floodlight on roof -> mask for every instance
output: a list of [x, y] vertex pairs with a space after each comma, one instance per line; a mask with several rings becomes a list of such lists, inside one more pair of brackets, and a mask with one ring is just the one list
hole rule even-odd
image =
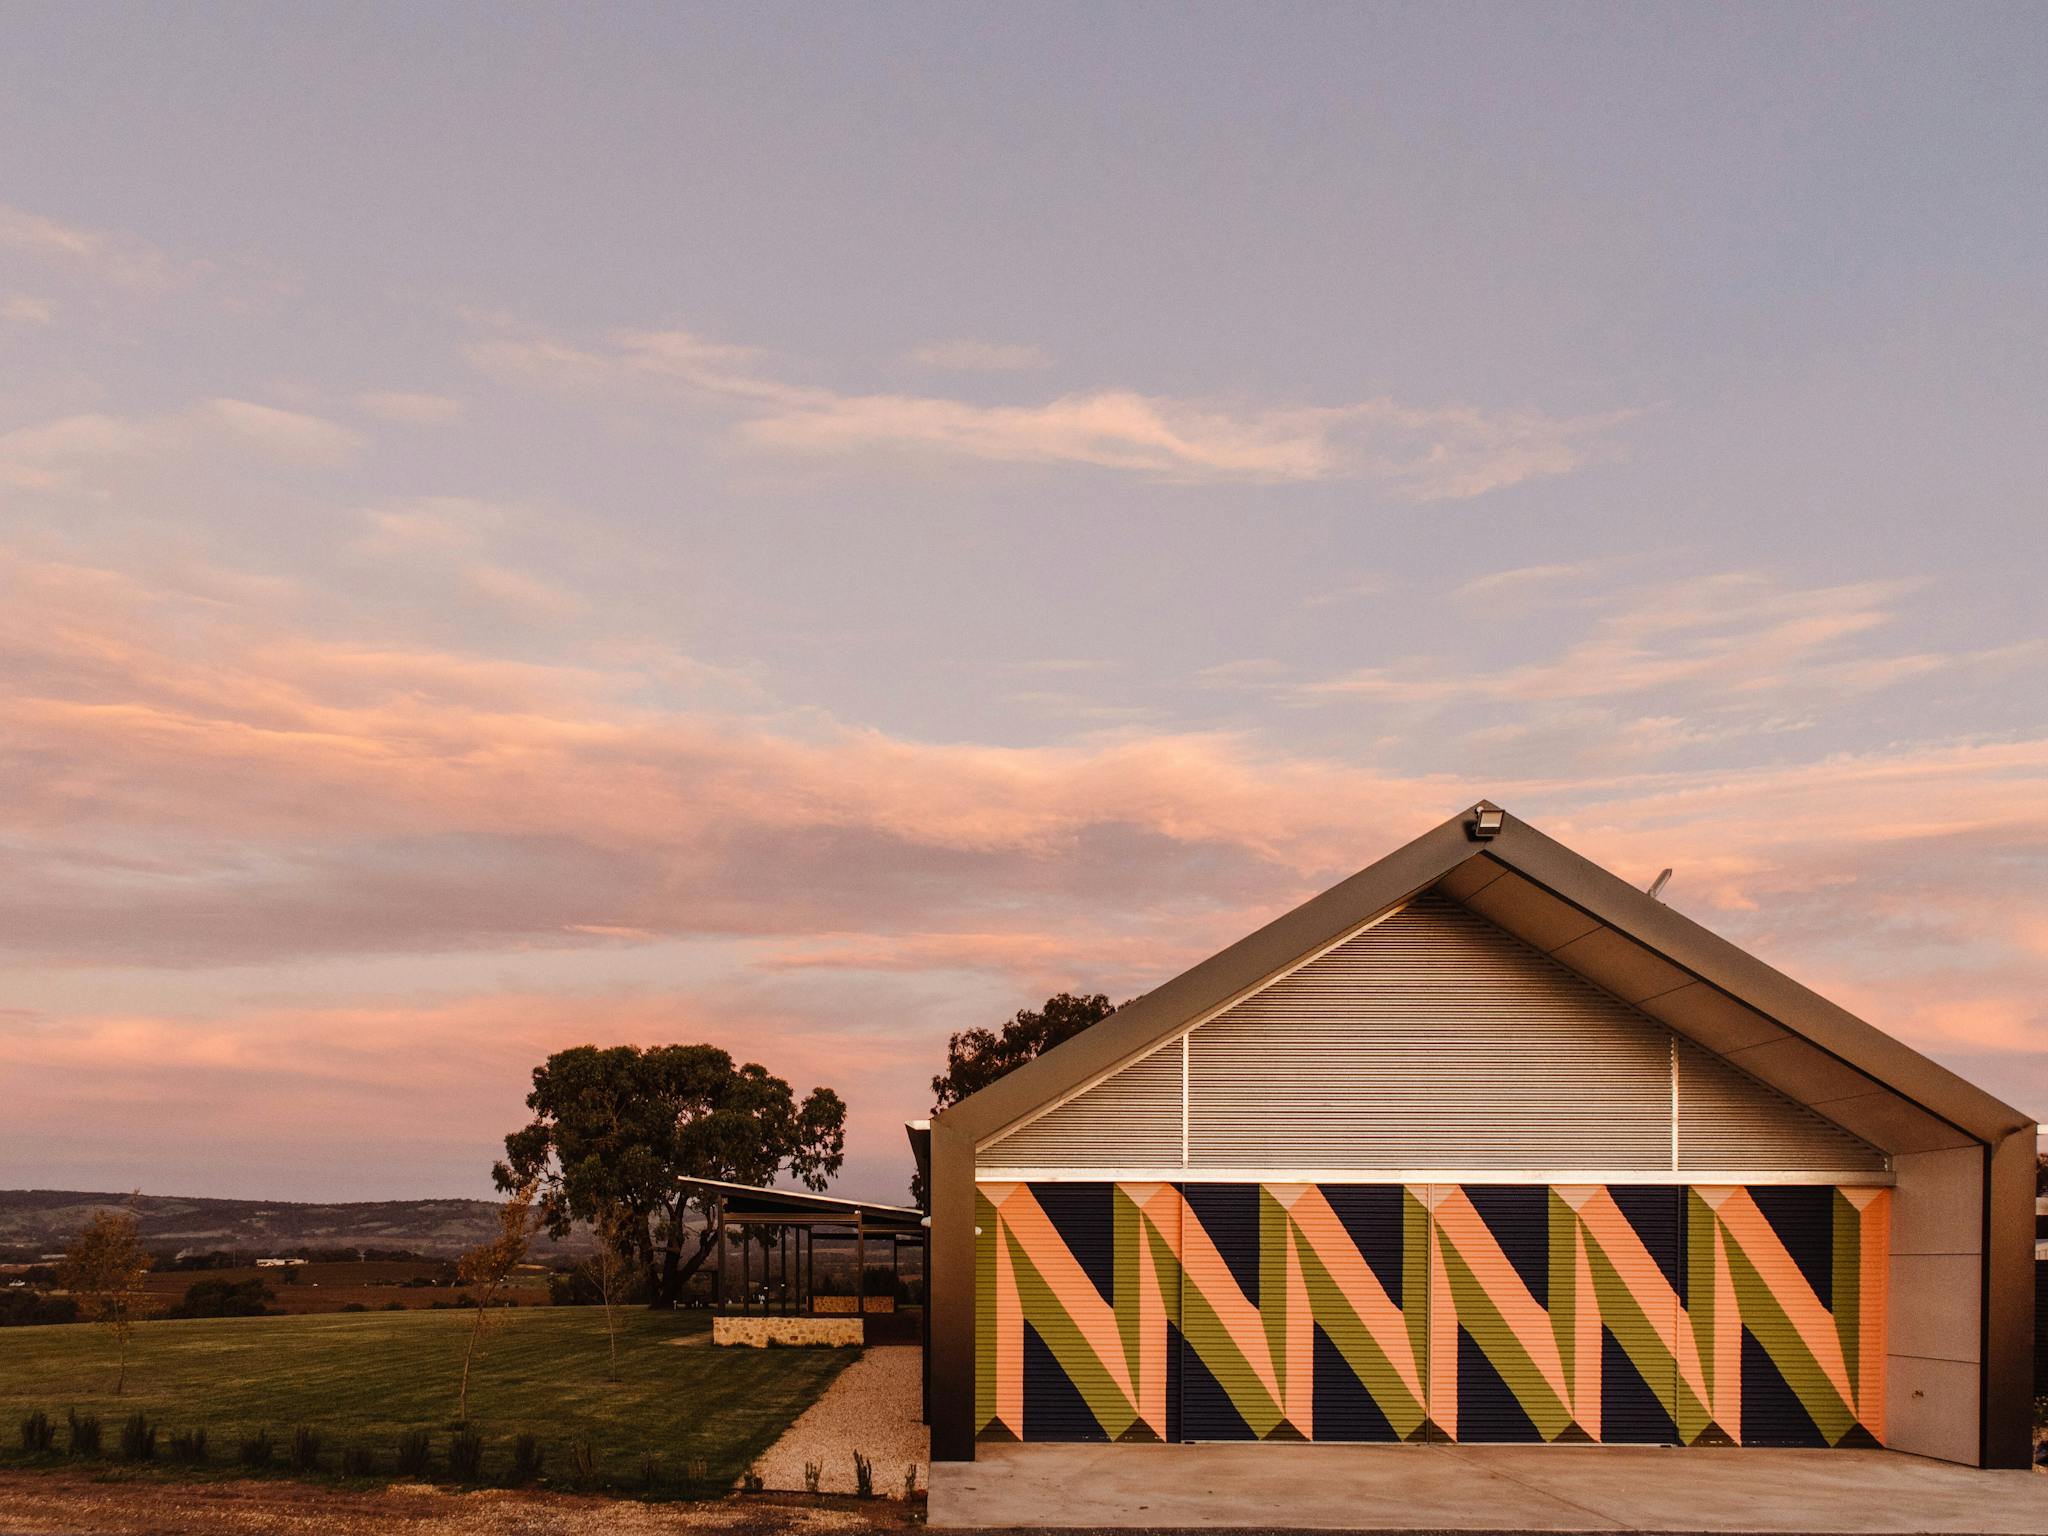
[[1475, 809], [1465, 823], [1468, 836], [1475, 841], [1491, 840], [1502, 830], [1505, 818], [1505, 811], [1482, 801]]

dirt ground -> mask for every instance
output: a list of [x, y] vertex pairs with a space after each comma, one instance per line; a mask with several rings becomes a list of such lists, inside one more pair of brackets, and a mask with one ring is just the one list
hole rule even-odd
[[921, 1509], [891, 1500], [867, 1504], [754, 1496], [698, 1503], [645, 1504], [629, 1500], [496, 1490], [459, 1492], [422, 1485], [399, 1485], [380, 1491], [358, 1492], [285, 1481], [240, 1481], [183, 1484], [156, 1480], [104, 1481], [82, 1474], [55, 1472], [0, 1472], [0, 1536], [241, 1536], [245, 1533], [351, 1536], [662, 1536], [682, 1532], [715, 1532], [730, 1536], [767, 1536], [771, 1533], [860, 1533], [903, 1530]]

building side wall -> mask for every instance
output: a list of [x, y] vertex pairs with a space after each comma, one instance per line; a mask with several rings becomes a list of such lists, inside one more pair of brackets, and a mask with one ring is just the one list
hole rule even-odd
[[1889, 1260], [1893, 1319], [1886, 1355], [1889, 1443], [1895, 1449], [1969, 1465], [1979, 1462], [1981, 1428], [1983, 1223], [1985, 1158], [1982, 1147], [1897, 1155]]
[[2033, 1198], [2036, 1180], [2036, 1128], [2030, 1125], [2015, 1130], [1985, 1154], [1987, 1188], [1985, 1210], [1986, 1252], [1982, 1280], [1986, 1300], [1983, 1387], [1984, 1420], [1983, 1453], [1986, 1466], [2013, 1468], [2029, 1466], [2032, 1460], [2032, 1342], [2036, 1325], [2033, 1274], [2034, 1231]]

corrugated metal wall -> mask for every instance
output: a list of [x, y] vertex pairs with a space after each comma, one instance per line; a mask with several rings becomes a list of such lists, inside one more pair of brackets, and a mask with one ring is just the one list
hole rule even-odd
[[1864, 1446], [1883, 1443], [1889, 1190], [1816, 1186], [1133, 1184], [1053, 1183], [982, 1186], [978, 1289], [977, 1422], [985, 1437], [1027, 1439], [1410, 1440]]
[[1126, 1067], [997, 1143], [1001, 1160], [1008, 1166], [1085, 1169], [1180, 1166], [1182, 1147], [1182, 1053], [1178, 1039]]
[[1677, 1042], [1679, 1170], [1758, 1173], [1802, 1169], [1854, 1170], [1883, 1168], [1882, 1156], [1862, 1141], [1802, 1105], [1791, 1102], [1694, 1043], [1682, 1039]]
[[1443, 897], [1426, 897], [1204, 1025], [1192, 1035], [1190, 1069], [1190, 1167], [1349, 1168], [1600, 1166], [1619, 1169], [1670, 1167], [1670, 1060], [1664, 1031]]
[[1194, 1029], [1187, 1040], [1186, 1162], [1182, 1162], [1181, 1046], [1173, 1041], [981, 1150], [980, 1163], [992, 1169], [1242, 1170], [1599, 1169], [1602, 1174], [1699, 1171], [1838, 1174], [1885, 1169], [1883, 1154], [1691, 1043], [1455, 902], [1431, 893]]

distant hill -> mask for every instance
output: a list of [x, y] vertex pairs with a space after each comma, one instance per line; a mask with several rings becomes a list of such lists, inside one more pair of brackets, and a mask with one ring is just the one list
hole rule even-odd
[[[33, 1248], [51, 1253], [63, 1247], [95, 1209], [135, 1204], [143, 1240], [150, 1248], [189, 1251], [357, 1247], [410, 1250], [429, 1255], [454, 1255], [497, 1233], [497, 1204], [460, 1198], [364, 1202], [309, 1203], [71, 1191], [0, 1190], [0, 1248]], [[536, 1256], [543, 1257], [554, 1246], [542, 1238]]]

